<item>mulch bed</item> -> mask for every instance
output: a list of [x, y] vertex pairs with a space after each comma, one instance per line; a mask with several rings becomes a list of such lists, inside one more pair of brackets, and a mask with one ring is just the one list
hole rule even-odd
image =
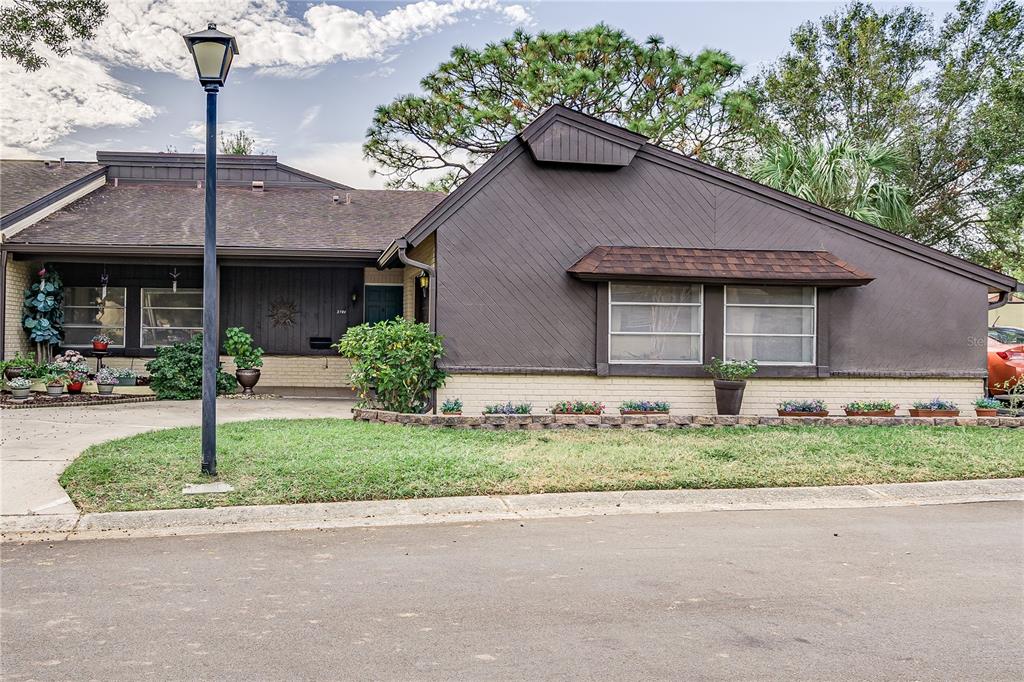
[[51, 397], [44, 394], [35, 394], [24, 400], [13, 400], [9, 393], [3, 393], [0, 397], [0, 409], [21, 409], [55, 407], [82, 407], [122, 403], [148, 402], [156, 400], [155, 396], [123, 395], [114, 394], [109, 396], [101, 396], [97, 394], [65, 394], [59, 397]]

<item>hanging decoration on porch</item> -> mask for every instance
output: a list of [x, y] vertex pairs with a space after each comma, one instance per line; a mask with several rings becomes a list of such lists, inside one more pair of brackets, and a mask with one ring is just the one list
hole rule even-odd
[[177, 281], [180, 274], [175, 267], [169, 274], [171, 278], [172, 284], [171, 286], [173, 294], [177, 292]]
[[288, 327], [294, 325], [297, 315], [297, 307], [294, 302], [282, 300], [277, 300], [270, 303], [270, 314], [269, 316], [273, 323], [274, 327]]
[[107, 297], [109, 278], [105, 265], [104, 266], [100, 278], [100, 290], [101, 288], [100, 299], [98, 302], [99, 307], [102, 307], [103, 303]]

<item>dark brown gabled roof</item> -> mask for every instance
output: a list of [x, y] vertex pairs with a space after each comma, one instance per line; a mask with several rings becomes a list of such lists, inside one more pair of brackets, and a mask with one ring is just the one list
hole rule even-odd
[[860, 286], [873, 281], [872, 276], [825, 251], [749, 250], [616, 246], [597, 246], [567, 270], [580, 279], [598, 281], [636, 279], [666, 280], [720, 283], [762, 283], [828, 286]]
[[[380, 252], [397, 236], [404, 233], [444, 198], [442, 193], [389, 190], [343, 190], [270, 187], [261, 192], [239, 187], [219, 187], [217, 195], [218, 246], [225, 247], [322, 251], [326, 250]], [[110, 246], [153, 247], [202, 246], [204, 223], [204, 190], [192, 185], [169, 183], [121, 183], [118, 187], [110, 183], [13, 236], [6, 244], [15, 248], [26, 245]]]
[[6, 217], [92, 174], [101, 172], [105, 166], [96, 163], [78, 162], [65, 162], [37, 160], [5, 160], [0, 161], [0, 216]]

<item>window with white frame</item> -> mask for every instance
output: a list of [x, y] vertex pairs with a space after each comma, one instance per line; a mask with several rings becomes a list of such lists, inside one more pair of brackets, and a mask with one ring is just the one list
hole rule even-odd
[[815, 361], [816, 331], [816, 289], [812, 287], [786, 286], [726, 286], [725, 291], [725, 357], [729, 359], [752, 360], [769, 365], [812, 365]]
[[202, 289], [178, 289], [175, 293], [172, 289], [152, 288], [142, 288], [141, 293], [141, 347], [147, 348], [170, 345], [188, 340], [193, 336], [202, 331]]
[[609, 363], [678, 364], [701, 362], [703, 321], [703, 287], [697, 284], [637, 283], [613, 283], [609, 283]]
[[64, 292], [64, 346], [71, 347], [89, 346], [93, 336], [102, 334], [108, 336], [113, 347], [123, 347], [125, 336], [125, 312], [126, 288], [106, 287], [106, 291], [100, 287], [65, 287]]

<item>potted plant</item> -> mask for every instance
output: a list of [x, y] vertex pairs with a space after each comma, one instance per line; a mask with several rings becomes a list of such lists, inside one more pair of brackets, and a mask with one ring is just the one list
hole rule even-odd
[[113, 394], [114, 387], [119, 383], [119, 378], [115, 371], [110, 368], [104, 367], [99, 370], [96, 374], [95, 379], [97, 386], [98, 395], [109, 395]]
[[118, 380], [118, 386], [135, 386], [136, 384], [137, 375], [136, 371], [130, 368], [111, 368]]
[[21, 376], [10, 379], [8, 382], [8, 386], [12, 392], [12, 399], [17, 400], [26, 400], [30, 395], [31, 387], [32, 383], [30, 379]]
[[828, 416], [828, 409], [824, 401], [819, 399], [805, 399], [801, 400], [787, 400], [779, 403], [777, 407], [777, 412], [779, 416], [805, 417], [821, 417]]
[[532, 403], [520, 403], [514, 404], [510, 401], [504, 404], [486, 405], [482, 414], [526, 415], [530, 414], [532, 410]]
[[66, 384], [70, 382], [67, 374], [53, 372], [49, 372], [43, 376], [43, 380], [46, 386], [47, 395], [51, 397], [58, 397], [63, 394]]
[[980, 417], [985, 417], [996, 416], [1001, 405], [998, 399], [982, 397], [975, 400], [974, 403], [976, 415]]
[[462, 414], [463, 404], [461, 400], [457, 398], [451, 398], [444, 401], [441, 406], [441, 410], [442, 414], [450, 416], [458, 416]]
[[103, 334], [99, 334], [92, 337], [91, 342], [93, 350], [103, 352], [107, 351], [112, 340], [107, 336]]
[[551, 409], [551, 414], [565, 414], [570, 415], [574, 414], [583, 415], [599, 415], [603, 412], [604, 406], [602, 403], [594, 401], [577, 401], [560, 401], [555, 403]]
[[712, 375], [714, 382], [717, 412], [722, 415], [738, 415], [740, 411], [746, 379], [753, 375], [758, 369], [756, 361], [752, 360], [747, 361], [725, 360], [713, 357], [710, 363], [703, 366], [704, 371]]
[[68, 394], [77, 394], [81, 393], [84, 381], [88, 373], [88, 361], [82, 354], [75, 350], [67, 350], [62, 354], [55, 356], [49, 365], [47, 370], [68, 375], [67, 390]]
[[620, 403], [619, 412], [623, 415], [648, 414], [668, 414], [670, 409], [670, 404], [663, 401], [629, 400]]
[[878, 401], [853, 401], [842, 406], [847, 416], [877, 416], [881, 417], [888, 416], [895, 416], [895, 412], [900, 406], [886, 400]]
[[243, 395], [252, 395], [254, 386], [258, 383], [260, 376], [260, 368], [263, 363], [262, 359], [263, 349], [254, 345], [252, 336], [241, 327], [232, 327], [225, 330], [226, 341], [224, 345], [226, 353], [233, 356], [236, 369], [235, 375], [238, 382], [243, 387]]
[[946, 401], [937, 397], [929, 401], [918, 401], [913, 403], [913, 408], [909, 410], [911, 417], [954, 417], [959, 416], [960, 411], [957, 405], [950, 401]]
[[9, 381], [19, 377], [27, 376], [31, 371], [35, 364], [32, 359], [18, 352], [14, 357], [4, 362], [3, 376]]

